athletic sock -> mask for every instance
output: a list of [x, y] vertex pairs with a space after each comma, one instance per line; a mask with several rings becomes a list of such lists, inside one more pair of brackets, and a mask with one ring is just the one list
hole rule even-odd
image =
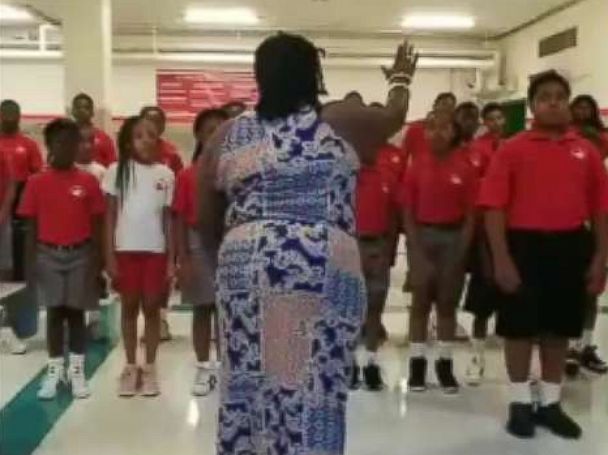
[[593, 330], [584, 329], [582, 337], [580, 341], [581, 343], [581, 348], [583, 348], [588, 347], [593, 345]]
[[410, 346], [410, 358], [425, 358], [426, 356], [426, 350], [427, 346], [426, 343], [411, 343]]
[[510, 392], [511, 403], [528, 404], [532, 404], [532, 394], [530, 384], [527, 380], [526, 382], [510, 382], [509, 386]]
[[545, 407], [560, 402], [562, 385], [559, 383], [549, 383], [542, 380], [540, 387], [541, 404]]
[[440, 359], [447, 360], [451, 360], [453, 356], [453, 343], [444, 341], [439, 341], [438, 344], [438, 358]]

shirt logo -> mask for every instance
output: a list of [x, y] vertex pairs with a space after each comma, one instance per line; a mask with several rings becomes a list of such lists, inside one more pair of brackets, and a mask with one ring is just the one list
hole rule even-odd
[[83, 198], [85, 195], [85, 188], [80, 185], [75, 185], [71, 187], [69, 191], [72, 196], [79, 199]]
[[97, 147], [100, 143], [100, 141], [99, 137], [95, 137], [94, 139], [94, 143]]
[[386, 185], [382, 185], [382, 190], [385, 194], [389, 194], [390, 191], [388, 185], [384, 184]]
[[169, 184], [165, 179], [161, 179], [156, 182], [155, 187], [157, 191], [164, 191], [168, 189]]
[[571, 151], [572, 156], [580, 160], [584, 160], [587, 156], [586, 151], [580, 148], [577, 148], [572, 150]]
[[15, 150], [16, 153], [19, 154], [24, 154], [26, 152], [26, 148], [22, 146], [17, 146]]
[[399, 164], [400, 162], [400, 158], [397, 156], [393, 156], [392, 161], [395, 164]]
[[463, 183], [463, 181], [461, 177], [455, 174], [452, 174], [450, 178], [450, 182], [455, 185], [462, 185]]

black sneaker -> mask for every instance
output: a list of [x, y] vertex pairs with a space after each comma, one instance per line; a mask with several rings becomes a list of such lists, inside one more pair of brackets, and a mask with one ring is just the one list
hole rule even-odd
[[531, 438], [535, 436], [535, 425], [533, 417], [533, 408], [532, 404], [516, 403], [511, 403], [509, 409], [509, 417], [506, 428], [510, 434], [518, 438], [527, 439]]
[[361, 370], [359, 366], [355, 363], [353, 363], [351, 367], [349, 369], [350, 380], [349, 389], [354, 391], [359, 389], [361, 385], [361, 381], [360, 376]]
[[577, 377], [580, 371], [581, 359], [581, 354], [575, 349], [570, 349], [567, 356], [566, 360], [565, 369], [566, 376], [571, 379], [573, 379]]
[[582, 430], [580, 426], [562, 410], [561, 406], [558, 402], [549, 406], [540, 406], [535, 415], [536, 424], [545, 427], [555, 434], [564, 438], [571, 439], [579, 439], [582, 434]]
[[381, 376], [381, 372], [380, 367], [374, 364], [370, 364], [363, 368], [363, 374], [365, 385], [366, 390], [371, 391], [380, 391], [384, 389], [384, 384]]
[[409, 370], [408, 389], [413, 392], [425, 392], [427, 389], [426, 379], [427, 367], [427, 359], [423, 357], [416, 358], [411, 358], [409, 364]]
[[588, 370], [598, 374], [604, 374], [608, 373], [608, 364], [602, 359], [598, 355], [596, 346], [588, 346], [583, 349], [580, 355], [580, 365]]
[[436, 375], [440, 386], [444, 393], [450, 395], [458, 394], [460, 386], [453, 374], [453, 361], [450, 359], [441, 359], [436, 361], [435, 368], [436, 366]]

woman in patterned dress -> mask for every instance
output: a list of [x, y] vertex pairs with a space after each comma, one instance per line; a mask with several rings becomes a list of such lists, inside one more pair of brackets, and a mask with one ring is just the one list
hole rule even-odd
[[321, 111], [319, 95], [324, 92], [319, 51], [303, 37], [281, 33], [265, 40], [256, 52], [255, 72], [261, 98], [255, 112], [244, 114], [226, 124], [210, 142], [201, 162], [199, 189], [201, 230], [204, 244], [217, 259], [217, 279], [223, 365], [217, 449], [218, 455], [338, 455], [344, 453], [347, 388], [346, 372], [365, 312], [366, 299], [354, 229], [353, 196], [359, 162], [373, 162], [376, 150], [403, 125], [409, 98], [408, 86], [415, 70], [417, 57], [406, 43], [399, 47], [393, 67], [383, 70], [391, 85], [386, 109], [348, 101], [333, 103]]

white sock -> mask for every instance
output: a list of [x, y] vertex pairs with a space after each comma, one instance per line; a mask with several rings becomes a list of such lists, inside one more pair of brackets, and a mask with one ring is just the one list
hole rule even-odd
[[509, 385], [511, 400], [512, 403], [528, 404], [532, 404], [532, 396], [530, 384], [529, 382], [511, 382]]
[[453, 356], [453, 345], [451, 342], [439, 341], [438, 344], [438, 358], [441, 359], [447, 360], [451, 360]]
[[378, 356], [377, 352], [373, 352], [368, 350], [366, 351], [367, 355], [367, 365], [377, 365], [378, 361], [377, 360]]
[[410, 358], [417, 358], [426, 357], [426, 343], [411, 343], [410, 346]]
[[366, 349], [362, 346], [360, 345], [355, 352], [355, 359], [354, 359], [359, 366], [364, 365], [362, 366], [366, 365], [367, 361], [367, 353]]
[[593, 344], [593, 330], [584, 329], [582, 337], [580, 341], [581, 341], [582, 348], [592, 346]]
[[542, 381], [540, 385], [541, 397], [541, 402], [543, 406], [548, 406], [560, 402], [561, 396], [561, 392], [562, 384], [550, 383]]
[[88, 322], [91, 323], [95, 322], [99, 322], [101, 318], [100, 315], [100, 311], [98, 310], [92, 310], [88, 312]]
[[482, 339], [474, 338], [471, 340], [472, 348], [473, 352], [475, 356], [482, 357], [484, 357], [486, 344], [486, 339]]

